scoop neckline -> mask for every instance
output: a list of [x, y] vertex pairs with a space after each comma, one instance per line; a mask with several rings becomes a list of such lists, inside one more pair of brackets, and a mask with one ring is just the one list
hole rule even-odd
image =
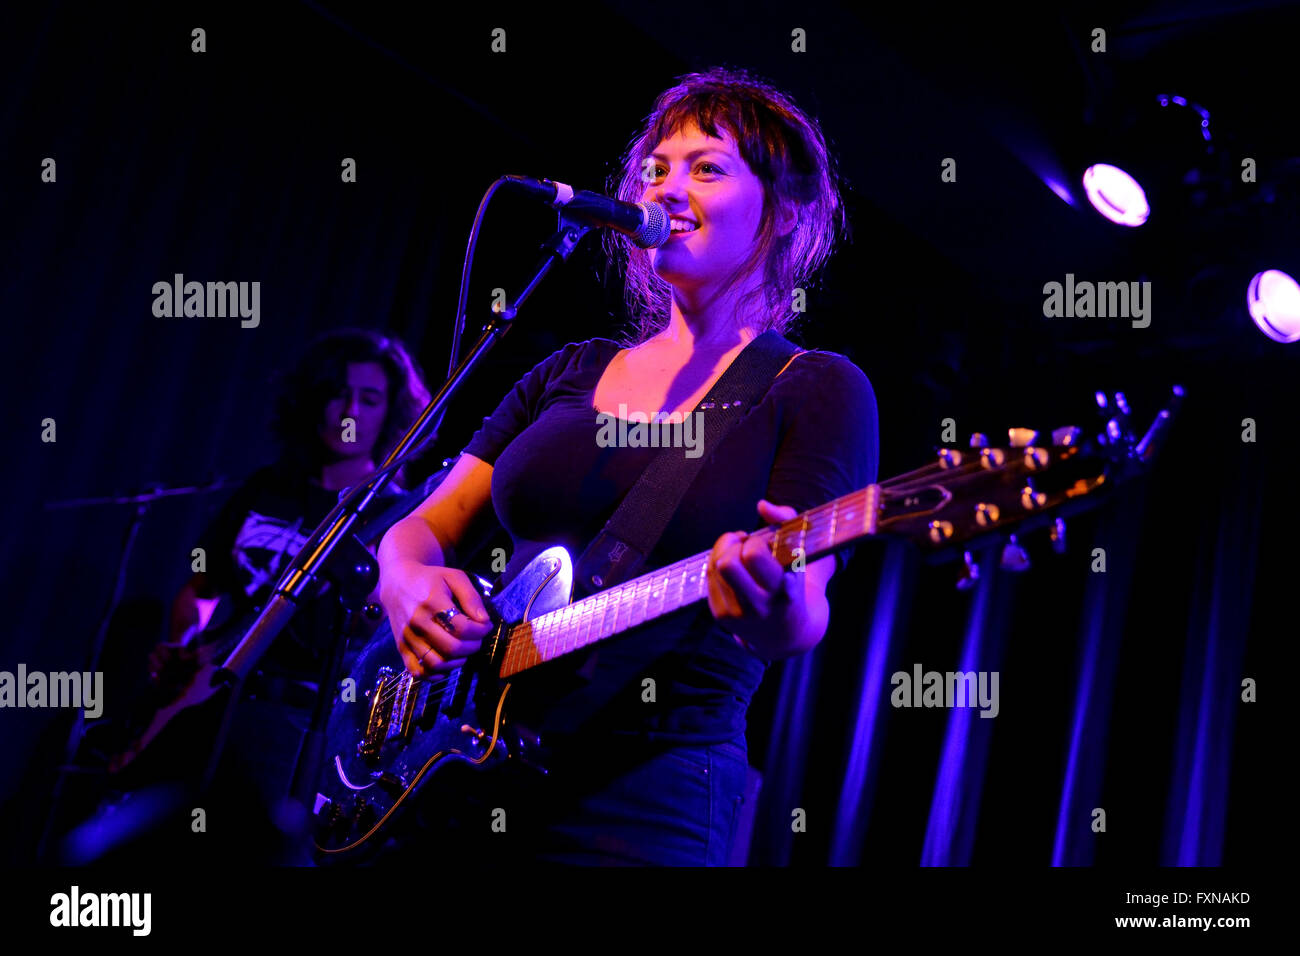
[[[595, 407], [595, 395], [600, 383], [612, 362], [623, 352], [628, 350], [615, 341], [610, 339], [598, 338], [599, 341], [607, 342], [615, 347], [615, 351], [599, 370], [589, 391], [589, 395], [586, 403], [590, 411], [598, 416], [605, 415], [617, 422], [625, 422], [630, 425], [641, 424], [651, 424], [684, 425], [686, 418], [699, 411], [705, 399], [701, 398], [700, 402], [688, 412], [684, 413], [680, 422], [673, 422], [667, 419], [652, 419], [648, 422], [634, 422], [619, 415]], [[805, 349], [798, 349], [791, 357], [778, 373], [777, 378], [781, 376], [793, 360], [800, 355], [813, 350]], [[718, 384], [716, 380], [710, 390]], [[726, 369], [722, 374], [726, 375]], [[738, 352], [737, 357], [742, 353]]]

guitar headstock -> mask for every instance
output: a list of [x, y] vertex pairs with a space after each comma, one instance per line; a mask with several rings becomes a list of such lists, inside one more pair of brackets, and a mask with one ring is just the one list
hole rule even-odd
[[[1022, 533], [1051, 524], [1054, 544], [1063, 543], [1064, 529], [1058, 515], [1072, 503], [1119, 483], [1148, 469], [1184, 394], [1181, 387], [1175, 386], [1168, 406], [1160, 411], [1140, 440], [1132, 431], [1129, 406], [1123, 394], [1096, 393], [1096, 402], [1105, 422], [1098, 433], [1086, 437], [1080, 427], [1066, 426], [1044, 435], [1027, 428], [1009, 428], [1007, 444], [993, 447], [982, 434], [973, 435], [968, 448], [940, 447], [932, 464], [882, 484], [877, 533], [906, 536], [928, 551], [940, 551], [989, 534], [1012, 529]], [[1023, 551], [1012, 540], [1009, 567], [1015, 568]]]

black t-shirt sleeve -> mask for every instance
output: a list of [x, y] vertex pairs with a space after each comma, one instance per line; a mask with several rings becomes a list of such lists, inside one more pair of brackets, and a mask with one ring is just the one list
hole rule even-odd
[[[876, 482], [879, 452], [878, 415], [875, 394], [866, 376], [852, 361], [837, 353], [815, 352], [795, 357], [787, 373], [799, 363], [804, 363], [796, 381], [800, 397], [782, 433], [765, 497], [774, 504], [794, 506], [800, 513]], [[836, 550], [837, 570], [842, 570], [857, 546], [849, 543]]]
[[551, 383], [565, 372], [588, 342], [568, 343], [537, 364], [508, 391], [491, 415], [483, 419], [483, 425], [473, 436], [463, 451], [491, 465], [517, 435], [535, 421], [542, 411], [542, 402]]
[[269, 474], [268, 469], [264, 468], [250, 475], [223, 504], [200, 536], [198, 546], [204, 550], [207, 582], [214, 595], [230, 594], [237, 590], [232, 552], [236, 538], [254, 501], [265, 484]]

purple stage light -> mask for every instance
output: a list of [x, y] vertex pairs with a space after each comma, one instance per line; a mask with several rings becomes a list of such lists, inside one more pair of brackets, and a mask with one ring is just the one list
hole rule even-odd
[[1110, 220], [1122, 225], [1133, 227], [1143, 224], [1149, 216], [1150, 210], [1145, 193], [1136, 180], [1119, 168], [1108, 164], [1093, 164], [1083, 174], [1083, 185], [1089, 200], [1097, 211]]
[[1248, 308], [1251, 316], [1262, 332], [1275, 341], [1288, 343], [1300, 340], [1300, 287], [1292, 276], [1280, 270], [1266, 270], [1255, 275], [1250, 283], [1248, 291]]
[[1046, 176], [1043, 181], [1053, 193], [1069, 205], [1074, 206], [1075, 202], [1074, 197], [1066, 186], [1055, 179]]

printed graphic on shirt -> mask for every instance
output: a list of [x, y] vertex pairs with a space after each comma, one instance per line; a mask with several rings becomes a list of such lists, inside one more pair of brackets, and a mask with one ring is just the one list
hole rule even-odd
[[246, 595], [251, 599], [268, 585], [277, 580], [287, 563], [306, 542], [307, 536], [301, 533], [304, 520], [300, 517], [291, 524], [284, 520], [249, 511], [234, 543], [232, 554], [236, 568], [236, 576]]

